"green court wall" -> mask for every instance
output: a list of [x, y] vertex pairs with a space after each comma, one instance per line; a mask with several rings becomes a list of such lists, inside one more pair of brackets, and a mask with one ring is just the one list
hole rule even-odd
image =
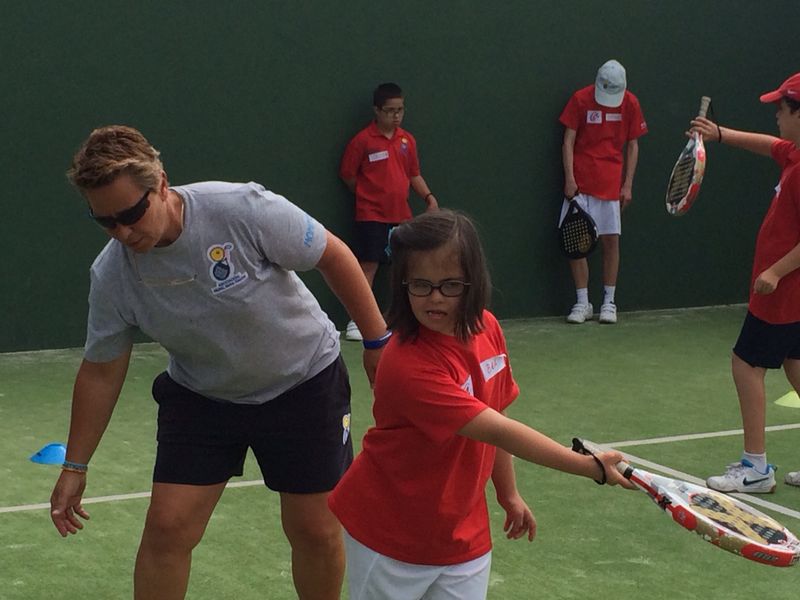
[[[291, 1], [12, 2], [0, 1], [0, 119], [2, 123], [2, 211], [0, 245], [0, 351], [77, 346], [84, 340], [89, 265], [107, 238], [86, 216], [86, 206], [63, 177], [72, 153], [93, 127], [121, 122], [141, 129], [161, 152], [172, 184], [203, 180], [257, 181], [297, 203], [345, 240], [351, 239], [352, 199], [336, 175], [345, 142], [371, 118], [371, 91], [379, 81], [397, 81], [406, 91], [406, 126], [418, 140], [423, 175], [443, 205], [464, 210], [478, 221], [495, 281], [492, 309], [502, 318], [564, 314], [574, 299], [567, 265], [558, 253], [554, 237], [562, 183], [559, 113], [573, 90], [592, 82], [598, 65], [613, 57], [626, 65], [630, 89], [639, 97], [651, 132], [642, 139], [632, 207], [623, 214], [622, 258], [617, 298], [620, 311], [746, 302], [754, 238], [779, 174], [771, 160], [710, 144], [706, 183], [696, 206], [682, 219], [667, 216], [663, 203], [665, 183], [701, 95], [711, 95], [718, 121], [737, 128], [775, 132], [774, 109], [759, 104], [758, 96], [800, 69], [796, 56], [798, 1], [738, 1], [500, 2], [407, 0], [403, 3]], [[317, 273], [303, 276], [340, 329], [348, 319]], [[592, 256], [591, 298], [600, 302], [600, 255]], [[384, 302], [386, 277], [379, 277], [376, 293]], [[422, 210], [422, 200], [412, 197], [414, 210]]]

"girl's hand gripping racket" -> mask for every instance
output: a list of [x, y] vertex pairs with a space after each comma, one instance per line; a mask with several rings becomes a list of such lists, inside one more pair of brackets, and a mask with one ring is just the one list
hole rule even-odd
[[[670, 176], [666, 194], [666, 209], [669, 214], [675, 216], [681, 216], [689, 210], [698, 195], [705, 171], [706, 165], [706, 153], [702, 135], [698, 132], [693, 132], [690, 139], [679, 156]], [[705, 117], [711, 102], [710, 97], [702, 96], [698, 116]]]
[[569, 207], [559, 227], [559, 238], [561, 251], [570, 259], [577, 259], [584, 258], [592, 252], [597, 244], [598, 237], [596, 225], [591, 216], [585, 211], [581, 207], [573, 197], [569, 202]]
[[[617, 470], [644, 492], [679, 525], [698, 534], [705, 540], [716, 546], [754, 561], [773, 566], [785, 567], [797, 564], [800, 560], [800, 540], [777, 521], [729, 495], [684, 481], [658, 475], [632, 466], [623, 461], [617, 464]], [[604, 449], [586, 440], [573, 438], [573, 450], [580, 452], [584, 448], [594, 454]]]

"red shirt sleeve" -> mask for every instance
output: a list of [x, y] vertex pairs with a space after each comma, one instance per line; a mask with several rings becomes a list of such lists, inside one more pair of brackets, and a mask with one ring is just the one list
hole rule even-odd
[[558, 120], [566, 127], [577, 131], [580, 124], [580, 109], [576, 94], [573, 94], [564, 108]]
[[354, 179], [357, 175], [363, 158], [364, 148], [362, 135], [358, 134], [350, 140], [346, 147], [345, 151], [343, 155], [340, 167], [340, 177], [343, 179]]

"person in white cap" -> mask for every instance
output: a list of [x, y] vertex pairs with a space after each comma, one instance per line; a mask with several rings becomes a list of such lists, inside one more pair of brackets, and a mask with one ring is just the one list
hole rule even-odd
[[[559, 224], [565, 217], [570, 199], [574, 198], [595, 220], [602, 246], [604, 295], [599, 317], [600, 323], [617, 323], [615, 292], [619, 266], [619, 238], [621, 231], [621, 211], [632, 201], [632, 186], [639, 155], [638, 138], [648, 131], [637, 97], [627, 90], [625, 69], [617, 60], [609, 60], [599, 68], [595, 84], [584, 87], [573, 94], [558, 119], [565, 127], [562, 149], [562, 156], [565, 179], [563, 204]], [[593, 317], [593, 307], [588, 298], [589, 269], [587, 259], [570, 260], [570, 267], [576, 288], [577, 300], [567, 317], [568, 323], [582, 323]]]
[[[706, 118], [696, 118], [691, 122], [692, 130], [700, 132], [706, 141], [715, 141], [773, 158], [781, 168], [781, 175], [772, 200], [757, 236], [749, 296], [748, 311], [732, 354], [732, 373], [739, 400], [744, 432], [744, 450], [740, 460], [727, 466], [725, 473], [707, 478], [707, 486], [725, 492], [771, 493], [776, 488], [775, 467], [767, 462], [765, 433], [766, 417], [765, 375], [767, 369], [783, 369], [790, 384], [800, 394], [800, 72], [788, 78], [779, 88], [760, 97], [761, 102], [775, 104], [779, 137], [722, 127]], [[800, 487], [800, 471], [786, 473], [785, 483]]]

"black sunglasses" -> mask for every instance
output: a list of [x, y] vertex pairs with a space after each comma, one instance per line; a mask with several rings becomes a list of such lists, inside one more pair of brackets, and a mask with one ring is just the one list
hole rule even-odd
[[136, 223], [142, 218], [149, 207], [149, 195], [152, 190], [148, 189], [137, 203], [113, 216], [99, 216], [95, 215], [90, 206], [89, 214], [101, 227], [108, 229], [114, 229], [117, 225], [130, 226]]

